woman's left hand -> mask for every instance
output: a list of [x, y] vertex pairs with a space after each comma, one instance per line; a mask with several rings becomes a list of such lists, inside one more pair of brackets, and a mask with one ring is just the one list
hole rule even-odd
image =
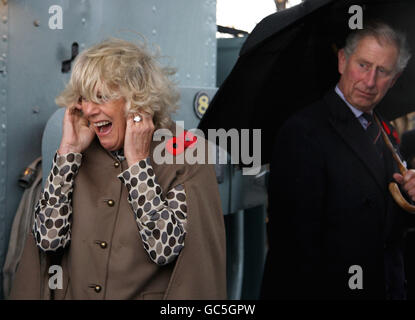
[[150, 114], [144, 112], [140, 112], [139, 117], [142, 119], [136, 123], [133, 118], [139, 114], [131, 114], [127, 117], [127, 121], [124, 144], [124, 154], [127, 160], [129, 167], [141, 160], [145, 159], [149, 156], [150, 152], [150, 146], [152, 141], [153, 135], [155, 128], [152, 118]]

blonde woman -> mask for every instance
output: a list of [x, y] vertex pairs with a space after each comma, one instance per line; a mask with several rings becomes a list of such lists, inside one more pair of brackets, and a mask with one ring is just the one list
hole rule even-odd
[[[154, 130], [161, 128], [173, 128], [170, 113], [177, 108], [178, 95], [175, 87], [169, 79], [170, 70], [161, 67], [155, 58], [144, 46], [117, 39], [110, 39], [94, 46], [80, 54], [76, 59], [70, 81], [65, 89], [56, 100], [57, 104], [66, 108], [61, 143], [55, 155], [53, 165], [42, 196], [36, 207], [33, 234], [28, 240], [12, 293], [12, 298], [101, 299], [226, 299], [224, 226], [219, 196], [214, 171], [211, 165], [167, 164], [156, 165], [151, 152], [157, 144], [153, 139]], [[51, 265], [61, 266], [63, 273], [62, 288], [50, 288], [48, 269]], [[40, 261], [36, 255], [34, 250], [40, 252]], [[39, 265], [39, 270], [33, 270], [33, 265]]]

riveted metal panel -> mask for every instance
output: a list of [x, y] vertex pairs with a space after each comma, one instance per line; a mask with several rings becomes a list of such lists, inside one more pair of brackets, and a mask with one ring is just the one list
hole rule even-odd
[[[8, 27], [8, 11], [9, 9], [7, 1], [1, 1], [0, 4], [0, 67], [0, 266], [3, 262], [6, 254], [6, 245], [9, 232], [8, 227], [12, 218], [7, 213], [7, 205], [6, 201], [8, 193], [6, 180], [7, 178], [7, 146], [7, 124], [8, 126], [7, 111], [8, 106], [7, 99], [7, 76], [8, 78], [6, 63], [8, 56], [8, 40], [9, 36]], [[0, 278], [2, 284], [2, 274]]]

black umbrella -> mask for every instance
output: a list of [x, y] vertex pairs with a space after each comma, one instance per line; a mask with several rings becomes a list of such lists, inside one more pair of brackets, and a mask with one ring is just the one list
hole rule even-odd
[[[320, 98], [328, 90], [334, 87], [340, 77], [337, 71], [337, 50], [343, 46], [345, 38], [350, 31], [349, 20], [352, 16], [349, 12], [349, 6], [360, 5], [363, 10], [363, 20], [376, 18], [382, 20], [407, 34], [411, 47], [415, 49], [415, 37], [409, 37], [409, 31], [415, 28], [415, 0], [363, 0], [359, 1], [339, 0], [308, 0], [297, 6], [268, 16], [259, 23], [247, 39], [240, 52], [240, 56], [231, 73], [219, 89], [198, 126], [207, 135], [209, 129], [251, 129], [258, 128], [262, 130], [262, 163], [268, 163], [270, 159], [270, 152], [275, 135], [282, 124], [294, 112]], [[377, 108], [387, 119], [391, 120], [415, 110], [415, 90], [411, 88], [415, 83], [415, 63], [411, 61], [404, 73]]]

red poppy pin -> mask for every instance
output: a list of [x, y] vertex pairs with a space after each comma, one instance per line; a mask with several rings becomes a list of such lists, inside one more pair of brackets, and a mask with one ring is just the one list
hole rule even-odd
[[184, 130], [184, 132], [180, 135], [176, 137], [173, 137], [167, 141], [166, 146], [167, 151], [173, 155], [181, 154], [182, 152], [188, 148], [192, 148], [197, 141], [197, 137], [192, 134], [191, 132]]

